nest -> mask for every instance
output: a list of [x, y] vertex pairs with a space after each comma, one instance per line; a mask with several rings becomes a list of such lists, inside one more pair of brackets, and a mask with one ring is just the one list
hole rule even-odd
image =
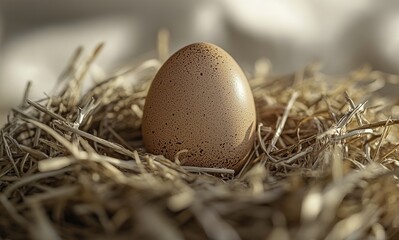
[[82, 90], [82, 86], [92, 64], [101, 49], [102, 45], [86, 58], [79, 49], [62, 76], [56, 94], [37, 101], [30, 101], [27, 89], [23, 105], [10, 111], [8, 122], [0, 132], [0, 239], [213, 239], [218, 240], [261, 239], [382, 239], [398, 237], [399, 211], [398, 165], [399, 119], [395, 119], [395, 102], [388, 104], [387, 100], [373, 93], [382, 83], [398, 81], [398, 77], [363, 67], [343, 77], [331, 78], [319, 72], [315, 64], [293, 75], [276, 78], [268, 75], [267, 64], [261, 61], [256, 64], [254, 73], [248, 77], [256, 102], [258, 118], [257, 137], [249, 161], [239, 173], [226, 169], [180, 166], [179, 161], [146, 153], [142, 146], [140, 127], [144, 102], [150, 82], [167, 55], [165, 44], [160, 44], [160, 58], [146, 61], [99, 83], [89, 90]]

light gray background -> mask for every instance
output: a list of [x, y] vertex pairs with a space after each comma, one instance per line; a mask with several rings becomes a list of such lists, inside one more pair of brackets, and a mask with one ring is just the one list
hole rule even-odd
[[33, 81], [32, 98], [38, 98], [53, 88], [57, 78], [77, 46], [82, 45], [87, 51], [100, 41], [106, 41], [106, 47], [94, 67], [105, 76], [120, 66], [148, 57], [154, 56], [158, 29], [166, 28], [170, 31], [172, 52], [191, 42], [206, 41], [218, 44], [229, 52], [248, 71], [252, 71], [253, 62], [261, 57], [271, 60], [273, 74], [278, 75], [291, 73], [315, 61], [320, 61], [326, 74], [342, 74], [367, 62], [378, 69], [399, 74], [399, 1], [395, 0], [294, 0], [245, 0], [192, 1], [180, 0], [114, 0], [71, 0], [65, 1], [43, 0], [0, 0], [0, 122], [4, 120], [9, 108], [21, 102], [23, 92], [28, 79]]

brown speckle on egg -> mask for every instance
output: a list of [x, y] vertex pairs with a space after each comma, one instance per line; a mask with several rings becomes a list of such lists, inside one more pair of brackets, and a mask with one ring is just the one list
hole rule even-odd
[[160, 69], [153, 80], [147, 96], [143, 114], [142, 129], [144, 145], [149, 152], [163, 155], [170, 159], [174, 158], [175, 154], [182, 149], [189, 150], [184, 155], [183, 164], [192, 166], [230, 168], [237, 170], [242, 167], [244, 158], [252, 148], [256, 121], [254, 100], [246, 78], [239, 66], [231, 56], [220, 48], [212, 44], [204, 43], [196, 43], [184, 47], [169, 58]]

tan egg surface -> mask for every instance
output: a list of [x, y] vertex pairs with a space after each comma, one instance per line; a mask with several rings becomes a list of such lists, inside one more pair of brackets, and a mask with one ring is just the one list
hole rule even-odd
[[256, 119], [256, 114], [253, 96], [246, 78], [241, 69], [232, 57], [222, 49], [212, 44], [204, 43], [194, 43], [181, 49], [174, 54], [165, 62], [156, 75], [150, 87], [145, 103], [142, 124], [143, 141], [147, 151], [154, 154], [161, 154], [168, 158], [173, 160], [176, 153], [181, 150], [188, 149], [188, 153], [183, 153], [179, 157], [183, 165], [206, 167], [230, 168], [239, 170], [244, 163], [244, 157], [252, 150]]

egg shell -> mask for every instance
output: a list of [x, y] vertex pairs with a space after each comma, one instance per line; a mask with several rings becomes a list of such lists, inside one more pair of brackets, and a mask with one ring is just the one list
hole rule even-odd
[[142, 123], [142, 130], [144, 146], [148, 152], [161, 155], [173, 160], [177, 152], [184, 149], [189, 151], [178, 156], [183, 165], [207, 167], [229, 168], [238, 171], [245, 162], [245, 158], [252, 149], [256, 122], [256, 113], [254, 99], [246, 77], [239, 66], [229, 54], [219, 47], [208, 43], [194, 43], [179, 50], [166, 61], [155, 76], [149, 90], [144, 107]]

